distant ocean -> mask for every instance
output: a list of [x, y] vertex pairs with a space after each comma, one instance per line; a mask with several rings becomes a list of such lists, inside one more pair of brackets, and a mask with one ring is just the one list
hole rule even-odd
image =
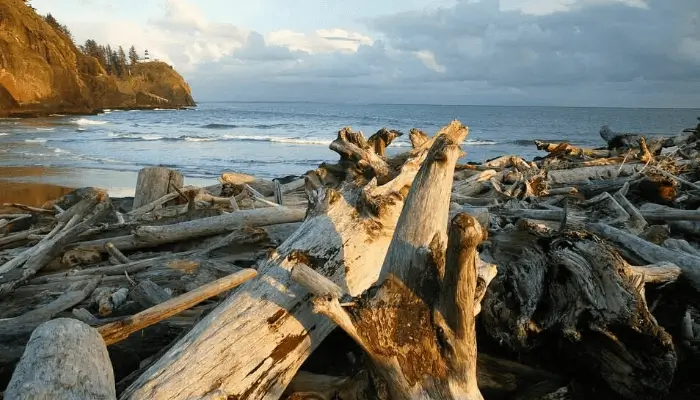
[[424, 130], [431, 135], [453, 119], [457, 119], [470, 127], [470, 133], [462, 148], [467, 152], [462, 161], [479, 161], [507, 154], [516, 154], [529, 158], [542, 154], [533, 146], [533, 140], [565, 141], [584, 146], [599, 146], [603, 144], [597, 131], [606, 123], [615, 131], [673, 135], [696, 124], [700, 109], [648, 109], [407, 105], [352, 105], [305, 103], [201, 103], [193, 110], [109, 111], [97, 116], [57, 116], [35, 119], [0, 119], [0, 167], [47, 167], [51, 170], [67, 172], [29, 177], [15, 176], [15, 179], [30, 179], [71, 186], [99, 185], [127, 195], [135, 183], [135, 173], [144, 166], [162, 165], [178, 169], [187, 177], [186, 183], [213, 183], [223, 171], [236, 171], [269, 178], [303, 173], [318, 166], [321, 162], [337, 160], [337, 155], [327, 148], [339, 130], [346, 126], [363, 131], [367, 137], [382, 127], [401, 130], [405, 135], [389, 147], [393, 153], [408, 150], [408, 132], [414, 127]]

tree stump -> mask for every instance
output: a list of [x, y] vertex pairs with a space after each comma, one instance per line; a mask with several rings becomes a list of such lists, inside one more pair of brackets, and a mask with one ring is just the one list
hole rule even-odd
[[[636, 399], [656, 399], [662, 397], [670, 386], [675, 372], [677, 359], [671, 336], [660, 327], [648, 309], [644, 294], [644, 279], [630, 267], [612, 247], [593, 235], [578, 231], [544, 229], [532, 221], [520, 220], [517, 226], [493, 236], [490, 241], [489, 253], [499, 268], [499, 274], [489, 287], [483, 302], [481, 322], [487, 334], [507, 349], [523, 354], [534, 353], [551, 357], [552, 367], [573, 373], [594, 387], [609, 388], [617, 398]], [[587, 230], [592, 231], [595, 226], [608, 226], [603, 224], [587, 224]]]
[[38, 400], [78, 400], [82, 399], [111, 400], [116, 399], [114, 375], [108, 352], [104, 342], [97, 330], [75, 319], [59, 318], [47, 322], [39, 326], [32, 334], [25, 351], [14, 372], [4, 395], [5, 400], [33, 399]]
[[171, 185], [180, 188], [184, 186], [184, 177], [180, 172], [170, 169], [162, 167], [148, 167], [140, 170], [138, 175], [134, 200], [133, 205], [133, 209], [137, 209], [154, 201], [166, 195], [172, 191]]
[[386, 386], [390, 398], [394, 400], [425, 399], [482, 400], [482, 396], [477, 385], [476, 365], [477, 359], [475, 319], [486, 282], [478, 285], [478, 254], [475, 247], [486, 238], [486, 233], [476, 219], [465, 214], [459, 214], [452, 221], [448, 240], [445, 229], [448, 223], [449, 202], [455, 163], [460, 154], [457, 140], [442, 136], [436, 141], [409, 192], [377, 284], [354, 300], [354, 305], [344, 309], [340, 302], [346, 296], [341, 288], [303, 266], [293, 272], [293, 277], [317, 296], [313, 301], [315, 311], [326, 315], [351, 336], [364, 350], [372, 361], [373, 371]]

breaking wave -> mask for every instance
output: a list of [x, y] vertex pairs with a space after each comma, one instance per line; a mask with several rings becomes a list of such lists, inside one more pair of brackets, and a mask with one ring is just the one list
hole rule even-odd
[[465, 146], [466, 145], [475, 146], [494, 145], [498, 144], [498, 142], [490, 140], [473, 140], [469, 139], [464, 141]]
[[107, 121], [98, 121], [92, 120], [85, 118], [81, 118], [79, 119], [73, 120], [73, 123], [80, 125], [102, 125], [107, 124]]
[[213, 123], [204, 125], [200, 128], [209, 129], [227, 129], [240, 128], [263, 129], [272, 129], [276, 128], [291, 127], [296, 125], [294, 124], [287, 123], [269, 124], [247, 124], [239, 125], [233, 124]]

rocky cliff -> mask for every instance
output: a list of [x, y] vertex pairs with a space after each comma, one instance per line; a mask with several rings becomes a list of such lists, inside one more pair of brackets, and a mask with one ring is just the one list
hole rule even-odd
[[163, 108], [191, 106], [195, 105], [189, 86], [180, 75], [167, 64], [162, 62], [142, 62], [128, 67], [122, 77], [107, 74], [96, 58], [83, 54], [66, 34], [48, 23], [22, 0], [0, 0], [0, 116], [44, 115], [54, 113], [91, 113], [104, 108]]

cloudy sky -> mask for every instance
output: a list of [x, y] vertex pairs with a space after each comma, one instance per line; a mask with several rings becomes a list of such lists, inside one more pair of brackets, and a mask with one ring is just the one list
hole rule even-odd
[[189, 81], [197, 101], [218, 100], [257, 101], [335, 101], [339, 102], [660, 107], [700, 107], [700, 0], [252, 0], [31, 0], [40, 13], [50, 12], [61, 22], [68, 25], [79, 43], [90, 37], [99, 42], [148, 49], [154, 57], [169, 62]]

